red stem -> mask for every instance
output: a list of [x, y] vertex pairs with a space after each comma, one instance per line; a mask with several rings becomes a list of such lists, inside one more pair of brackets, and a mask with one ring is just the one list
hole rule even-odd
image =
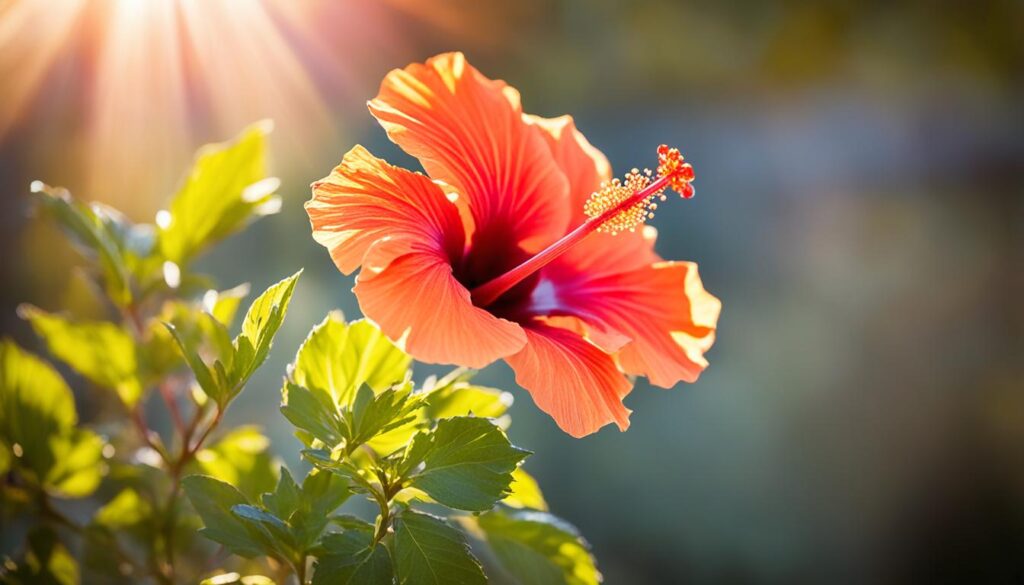
[[599, 215], [589, 219], [548, 247], [509, 271], [475, 288], [471, 292], [473, 303], [479, 307], [487, 307], [513, 287], [554, 260], [596, 230], [611, 218], [665, 188], [668, 184], [668, 177], [661, 177], [645, 188], [640, 190]]

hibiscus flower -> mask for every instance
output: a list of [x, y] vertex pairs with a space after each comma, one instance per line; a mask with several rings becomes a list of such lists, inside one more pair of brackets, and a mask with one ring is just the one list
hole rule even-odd
[[653, 249], [655, 230], [642, 224], [670, 188], [689, 198], [694, 171], [676, 149], [658, 148], [658, 173], [632, 171], [621, 181], [612, 179], [608, 161], [575, 127], [571, 116], [549, 119], [523, 114], [518, 92], [502, 81], [487, 79], [458, 53], [448, 53], [388, 74], [368, 107], [392, 140], [421, 163], [427, 175], [394, 167], [357, 145], [328, 176], [312, 185], [313, 197], [306, 205], [315, 240], [326, 247], [338, 268], [347, 275], [361, 268], [353, 289], [363, 313], [418, 361], [480, 368], [503, 358], [515, 372], [516, 380], [566, 433], [578, 438], [613, 422], [625, 431], [631, 414], [622, 401], [632, 388], [631, 376], [645, 375], [653, 385], [669, 388], [681, 381], [694, 382], [707, 365], [704, 355], [713, 342], [721, 302], [704, 290], [694, 263], [663, 261]]

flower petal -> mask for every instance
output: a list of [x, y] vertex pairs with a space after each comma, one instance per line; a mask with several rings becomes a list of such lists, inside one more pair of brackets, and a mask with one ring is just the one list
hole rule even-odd
[[611, 356], [573, 331], [549, 325], [539, 318], [523, 325], [528, 341], [522, 351], [505, 359], [515, 372], [517, 383], [529, 392], [540, 409], [552, 416], [562, 430], [576, 438], [593, 433], [608, 423], [615, 422], [622, 431], [628, 428], [630, 411], [621, 402], [633, 386], [617, 368]]
[[627, 373], [647, 376], [652, 384], [669, 388], [679, 381], [694, 382], [708, 365], [703, 355], [713, 344], [721, 303], [704, 289], [694, 262], [648, 262], [655, 254], [635, 238], [625, 238], [620, 245], [615, 245], [616, 236], [609, 239], [589, 238], [544, 269], [540, 289], [548, 293], [542, 298], [535, 298], [534, 312], [550, 314], [567, 314], [580, 318], [586, 325], [588, 338], [607, 351], [616, 351], [620, 366]]
[[459, 203], [468, 207], [473, 219], [475, 232], [486, 237], [498, 233], [512, 237], [511, 245], [517, 245], [527, 252], [536, 252], [565, 233], [570, 217], [566, 200], [567, 180], [554, 162], [541, 130], [523, 122], [518, 93], [502, 81], [488, 79], [466, 62], [462, 53], [446, 53], [388, 74], [382, 83], [378, 96], [369, 102], [369, 108], [393, 141], [418, 159], [431, 177], [452, 185], [466, 198]]
[[[469, 291], [453, 277], [451, 265], [442, 257], [430, 252], [415, 251], [393, 259], [387, 266], [380, 270], [367, 263], [357, 278], [354, 290], [363, 313], [380, 327], [382, 331], [418, 360], [430, 363], [456, 364], [472, 368], [481, 368], [498, 359], [519, 351], [526, 342], [526, 336], [518, 324], [496, 317], [472, 304]], [[376, 245], [386, 247], [390, 243], [386, 241]], [[376, 256], [376, 251], [371, 249], [368, 256]]]
[[457, 209], [436, 184], [422, 175], [389, 165], [358, 146], [348, 153], [330, 176], [313, 184], [313, 198], [306, 205], [316, 240], [329, 249], [338, 269], [347, 274], [363, 266], [354, 289], [365, 316], [378, 324], [386, 335], [403, 344], [406, 351], [421, 361], [480, 367], [520, 350], [527, 340], [519, 325], [493, 316], [471, 304], [469, 292], [452, 276], [452, 263], [460, 259], [465, 238]]
[[[646, 375], [652, 384], [666, 388], [673, 387], [678, 381], [695, 382], [708, 363], [703, 354], [714, 344], [717, 322], [721, 309], [721, 301], [705, 290], [698, 274], [697, 264], [690, 262], [664, 262], [653, 265], [649, 271], [639, 271], [625, 278], [635, 290], [633, 298], [634, 308], [618, 318], [613, 325], [635, 340], [623, 348], [618, 355], [621, 367], [628, 373]], [[611, 311], [615, 303], [609, 303], [601, 312]]]
[[525, 115], [524, 119], [529, 123], [542, 129], [556, 162], [569, 181], [570, 227], [583, 222], [586, 218], [583, 212], [584, 204], [591, 194], [599, 189], [602, 182], [612, 178], [611, 167], [603, 153], [592, 145], [576, 127], [572, 117], [568, 115], [552, 118], [544, 118], [532, 115]]
[[[413, 249], [429, 249], [453, 263], [461, 257], [465, 235], [456, 207], [429, 178], [391, 165], [374, 157], [364, 147], [356, 146], [344, 156], [343, 160], [329, 176], [312, 184], [313, 198], [304, 205], [311, 221], [314, 239], [328, 249], [338, 268], [345, 274], [350, 274], [363, 263], [367, 252], [373, 244], [387, 237], [392, 258]], [[375, 262], [385, 264], [391, 259], [380, 256], [380, 249]]]

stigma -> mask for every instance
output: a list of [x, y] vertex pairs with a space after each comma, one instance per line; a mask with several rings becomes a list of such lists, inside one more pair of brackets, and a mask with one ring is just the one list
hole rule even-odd
[[679, 150], [663, 144], [657, 148], [658, 164], [656, 171], [633, 169], [620, 180], [616, 178], [602, 183], [599, 189], [592, 194], [584, 204], [584, 215], [597, 224], [596, 231], [614, 234], [626, 231], [632, 231], [653, 217], [659, 201], [667, 201], [666, 189], [671, 189], [687, 200], [695, 195], [692, 183], [695, 177], [693, 166], [686, 162]]

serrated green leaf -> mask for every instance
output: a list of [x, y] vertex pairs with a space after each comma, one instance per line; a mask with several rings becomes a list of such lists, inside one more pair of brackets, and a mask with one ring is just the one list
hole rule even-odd
[[259, 507], [248, 504], [239, 504], [231, 507], [231, 511], [249, 530], [251, 534], [258, 534], [265, 547], [274, 550], [280, 558], [291, 559], [295, 556], [295, 552], [298, 548], [294, 537], [287, 523], [273, 514]]
[[235, 356], [231, 375], [231, 379], [235, 386], [228, 400], [234, 397], [252, 374], [266, 359], [270, 351], [273, 339], [283, 322], [297, 282], [302, 273], [301, 270], [271, 286], [265, 291], [250, 305], [243, 322], [242, 331], [235, 339]]
[[548, 506], [538, 484], [535, 479], [531, 476], [520, 466], [512, 473], [513, 481], [510, 487], [511, 492], [502, 502], [507, 505], [517, 508], [528, 508], [543, 511], [548, 511]]
[[512, 395], [497, 389], [471, 385], [466, 383], [457, 383], [436, 389], [427, 395], [425, 411], [428, 417], [435, 420], [447, 417], [472, 415], [485, 418], [496, 418], [504, 414], [512, 404]]
[[350, 445], [360, 445], [368, 442], [375, 437], [411, 422], [416, 419], [416, 412], [422, 405], [422, 396], [412, 394], [412, 384], [410, 382], [400, 386], [396, 386], [375, 394], [369, 386], [362, 386], [357, 392], [350, 411], [346, 413], [345, 419], [347, 423], [346, 439]]
[[103, 213], [104, 208], [96, 205], [89, 205], [72, 198], [67, 190], [34, 183], [33, 190], [40, 204], [64, 229], [70, 233], [76, 246], [84, 255], [98, 260], [103, 278], [104, 287], [111, 299], [119, 306], [126, 306], [131, 303], [132, 293], [128, 269], [124, 251], [118, 241], [117, 233], [111, 229], [116, 218], [112, 215]]
[[503, 431], [490, 420], [472, 417], [456, 417], [439, 421], [435, 429], [428, 432], [422, 431], [415, 436], [400, 465], [403, 474], [410, 478], [410, 486], [421, 490], [438, 502], [453, 508], [471, 511], [486, 511], [508, 494], [513, 472], [519, 464], [530, 452], [512, 445]]
[[486, 583], [486, 579], [479, 563], [469, 550], [464, 535], [439, 518], [407, 509], [400, 513], [394, 521], [395, 539], [395, 562], [399, 585], [473, 585]]
[[307, 389], [286, 380], [282, 390], [283, 396], [283, 403], [280, 409], [285, 418], [297, 428], [323, 443], [331, 449], [341, 443], [345, 435], [345, 425], [337, 408], [326, 393]]
[[29, 321], [36, 333], [45, 341], [50, 352], [84, 377], [98, 385], [116, 390], [122, 401], [132, 407], [141, 397], [142, 390], [139, 384], [135, 342], [130, 334], [120, 327], [112, 323], [99, 321], [73, 321], [61, 316], [27, 305], [19, 307], [19, 314]]
[[263, 494], [261, 498], [261, 504], [271, 513], [280, 518], [287, 520], [300, 506], [302, 502], [302, 491], [300, 487], [294, 480], [290, 472], [282, 465], [276, 489], [272, 492]]
[[373, 526], [365, 524], [358, 529], [349, 528], [346, 532], [329, 534], [323, 538], [322, 545], [324, 552], [317, 560], [312, 585], [392, 585], [394, 581], [394, 570], [388, 548], [381, 544], [373, 545]]
[[207, 538], [223, 545], [236, 554], [249, 558], [253, 558], [271, 553], [267, 544], [253, 534], [243, 521], [238, 518], [231, 510], [236, 506], [249, 504], [248, 500], [239, 491], [229, 484], [207, 476], [191, 475], [181, 481], [186, 494], [205, 526], [200, 532]]
[[602, 579], [586, 542], [571, 525], [562, 520], [544, 512], [520, 510], [496, 510], [473, 519], [467, 517], [463, 522], [475, 522], [503, 568], [523, 585], [597, 585]]
[[279, 466], [269, 452], [270, 441], [254, 426], [242, 426], [234, 429], [214, 444], [199, 451], [196, 455], [196, 462], [203, 473], [232, 485], [248, 498], [255, 499], [261, 494], [273, 488], [277, 480], [277, 471]]
[[[495, 389], [471, 385], [466, 381], [472, 376], [469, 372], [455, 371], [433, 385], [429, 382], [425, 385], [422, 408], [417, 412], [415, 419], [380, 436], [374, 438], [369, 444], [378, 454], [387, 455], [405, 446], [416, 432], [421, 428], [428, 427], [439, 419], [470, 415], [492, 418], [501, 417], [512, 403], [512, 394]], [[506, 426], [499, 421], [499, 426]]]
[[333, 473], [314, 470], [303, 481], [300, 507], [288, 518], [301, 550], [308, 550], [314, 546], [330, 521], [332, 514], [351, 496], [346, 479]]
[[167, 259], [183, 266], [207, 247], [243, 227], [254, 218], [276, 212], [280, 206], [280, 199], [273, 194], [277, 187], [276, 179], [266, 179], [266, 137], [270, 129], [268, 123], [260, 123], [249, 127], [232, 142], [208, 145], [199, 150], [193, 167], [183, 186], [171, 202], [169, 213], [165, 221], [160, 221], [159, 244], [162, 255]]
[[291, 375], [294, 382], [311, 390], [319, 390], [329, 393], [335, 403], [346, 406], [355, 398], [356, 390], [365, 383], [377, 393], [404, 380], [412, 359], [384, 336], [377, 327], [368, 321], [362, 320], [346, 323], [340, 313], [332, 312], [321, 323], [314, 327], [298, 351]]

